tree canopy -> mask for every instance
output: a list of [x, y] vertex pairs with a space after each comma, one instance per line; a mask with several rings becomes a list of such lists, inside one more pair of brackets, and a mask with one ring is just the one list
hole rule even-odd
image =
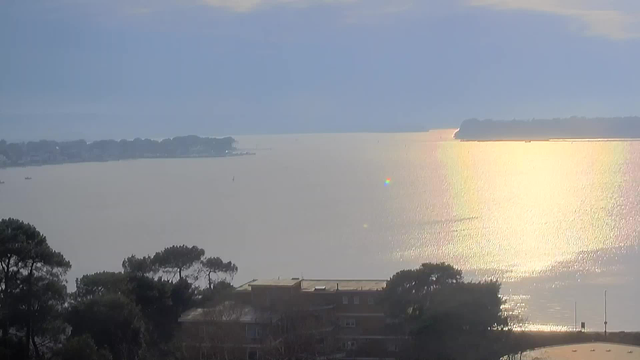
[[[71, 266], [61, 253], [54, 251], [49, 245], [46, 238], [33, 225], [14, 219], [0, 220], [0, 359], [47, 359], [58, 360], [77, 359], [100, 360], [175, 359], [179, 352], [178, 347], [173, 344], [180, 315], [192, 306], [211, 300], [230, 287], [222, 278], [233, 277], [238, 270], [236, 265], [216, 257], [204, 259], [204, 250], [194, 246], [172, 246], [159, 251], [152, 256], [130, 256], [122, 261], [123, 272], [104, 271], [85, 275], [75, 280], [76, 289], [72, 294], [67, 293], [65, 277]], [[199, 287], [197, 274], [207, 268], [207, 278], [214, 282], [213, 286]], [[160, 271], [170, 277], [155, 277]]]
[[107, 351], [103, 349], [99, 350], [90, 336], [85, 335], [79, 337], [73, 338], [64, 344], [64, 346], [54, 352], [53, 360], [59, 360], [112, 360], [111, 354]]
[[60, 142], [43, 140], [18, 143], [8, 143], [4, 140], [0, 140], [0, 167], [51, 164], [90, 161], [102, 161], [145, 158], [164, 158], [210, 156], [223, 156], [235, 150], [235, 139], [230, 137], [218, 138], [200, 137], [191, 135], [165, 139], [161, 141], [137, 138], [133, 140], [102, 140], [91, 142], [80, 140]]
[[123, 295], [109, 294], [103, 294], [72, 305], [67, 316], [67, 320], [72, 329], [71, 337], [90, 336], [99, 348], [107, 348], [114, 360], [123, 360], [140, 359], [144, 348], [145, 340], [145, 325], [140, 311], [132, 301]]
[[216, 283], [220, 280], [220, 274], [225, 275], [233, 279], [238, 270], [238, 268], [235, 264], [230, 261], [225, 263], [221, 258], [217, 257], [208, 257], [201, 261], [201, 266], [204, 272], [207, 279], [207, 284], [209, 289], [212, 289]]
[[178, 246], [174, 245], [157, 252], [150, 260], [151, 265], [174, 277], [177, 273], [179, 279], [183, 279], [183, 273], [191, 269], [202, 260], [205, 254], [204, 250], [196, 246], [189, 247], [185, 245]]
[[413, 340], [408, 356], [412, 357], [421, 354], [429, 354], [435, 359], [469, 359], [472, 352], [479, 358], [490, 357], [500, 353], [498, 345], [501, 333], [495, 331], [506, 327], [507, 321], [501, 311], [502, 301], [499, 295], [501, 285], [495, 281], [483, 282], [464, 282], [462, 271], [448, 264], [442, 263], [424, 263], [417, 269], [403, 270], [395, 274], [388, 282], [383, 297], [388, 315], [399, 320]]
[[[71, 266], [61, 253], [54, 251], [49, 245], [45, 236], [32, 225], [16, 219], [9, 218], [0, 220], [0, 324], [2, 332], [2, 342], [5, 352], [20, 352], [29, 357], [33, 351], [38, 356], [42, 346], [49, 346], [59, 338], [60, 333], [54, 330], [61, 314], [67, 294], [64, 278]], [[23, 348], [10, 350], [11, 336], [21, 336]]]
[[388, 313], [395, 317], [402, 317], [406, 318], [419, 317], [429, 304], [434, 290], [446, 285], [458, 283], [462, 281], [462, 271], [446, 263], [424, 263], [419, 268], [399, 271], [388, 281], [385, 289], [384, 296]]
[[152, 264], [152, 258], [149, 256], [139, 257], [132, 255], [123, 260], [122, 265], [123, 270], [128, 273], [133, 273], [141, 275], [146, 275], [155, 273], [159, 270]]

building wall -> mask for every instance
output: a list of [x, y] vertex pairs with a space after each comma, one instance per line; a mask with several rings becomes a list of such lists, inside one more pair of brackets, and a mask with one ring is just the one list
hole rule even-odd
[[257, 307], [269, 307], [276, 306], [290, 302], [300, 296], [300, 284], [290, 287], [254, 286], [251, 290], [251, 296], [253, 305]]
[[[356, 292], [352, 291], [348, 292], [341, 291], [336, 293], [337, 298], [336, 300], [336, 311], [340, 313], [383, 313], [384, 310], [380, 303], [381, 293], [379, 292], [369, 292], [371, 291]], [[368, 301], [372, 300], [372, 304]], [[345, 305], [345, 299], [347, 302]]]
[[246, 338], [247, 324], [235, 324], [210, 322], [205, 325], [206, 336], [202, 337], [202, 330], [193, 328], [204, 324], [193, 323], [184, 325], [185, 340], [196, 339], [191, 345], [191, 352], [200, 355], [199, 349], [203, 346], [212, 348], [206, 354], [215, 354], [214, 348], [225, 346], [224, 351], [230, 352], [230, 347], [235, 347], [234, 354], [240, 359], [247, 359], [247, 349], [256, 349], [263, 353], [268, 351], [267, 340], [274, 341], [286, 335], [290, 341], [304, 343], [319, 353], [323, 351], [329, 355], [340, 352], [351, 357], [370, 357], [393, 358], [395, 345], [401, 342], [401, 337], [390, 334], [381, 300], [381, 291], [340, 290], [336, 291], [302, 291], [299, 285], [291, 287], [275, 286], [255, 286], [249, 291], [240, 291], [236, 293], [236, 301], [250, 305], [257, 309], [277, 315], [279, 324], [260, 324], [262, 337], [255, 339]]
[[[264, 324], [250, 324], [234, 322], [223, 322], [203, 321], [201, 322], [193, 322], [183, 323], [180, 330], [180, 340], [183, 345], [183, 353], [188, 360], [195, 359], [209, 360], [228, 359], [246, 359], [250, 349], [258, 351], [268, 339], [268, 335], [270, 331], [269, 326]], [[256, 334], [255, 329], [260, 329], [259, 336], [252, 336]]]

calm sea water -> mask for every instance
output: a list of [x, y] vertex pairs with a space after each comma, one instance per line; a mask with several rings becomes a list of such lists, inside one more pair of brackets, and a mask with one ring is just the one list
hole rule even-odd
[[465, 270], [467, 279], [500, 279], [510, 308], [533, 323], [574, 326], [574, 305], [577, 301], [578, 319], [594, 330], [603, 328], [603, 290], [608, 290], [610, 330], [640, 330], [638, 239], [640, 234], [640, 142], [626, 141], [532, 142], [452, 142], [450, 130], [418, 134], [351, 134], [238, 137], [240, 148], [257, 149], [258, 155], [238, 158], [149, 160], [77, 164], [0, 170], [0, 217], [17, 217], [35, 224], [48, 238], [51, 244], [73, 263], [70, 279], [95, 271], [120, 269], [121, 260], [131, 254], [146, 255], [173, 244], [199, 245], [209, 254], [236, 262], [240, 268], [236, 284], [254, 278], [296, 277], [319, 278], [387, 278], [400, 269], [415, 267], [426, 261], [447, 261]]

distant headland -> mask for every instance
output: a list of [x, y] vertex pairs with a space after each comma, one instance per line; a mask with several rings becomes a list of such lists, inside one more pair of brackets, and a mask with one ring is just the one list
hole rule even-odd
[[0, 140], [0, 168], [5, 167], [28, 166], [86, 162], [98, 162], [150, 158], [184, 158], [207, 157], [220, 157], [246, 155], [252, 155], [251, 153], [237, 152], [235, 146], [236, 140], [231, 137], [217, 138], [201, 137], [192, 135], [160, 140], [154, 140], [137, 138], [133, 140], [103, 140], [91, 142], [81, 140], [62, 142], [44, 140], [18, 143], [8, 143], [4, 140]]
[[640, 138], [640, 117], [585, 118], [581, 117], [573, 117], [543, 120], [522, 120], [504, 121], [471, 119], [463, 121], [459, 129], [453, 137], [460, 140], [483, 141], [520, 140], [583, 139], [623, 139]]

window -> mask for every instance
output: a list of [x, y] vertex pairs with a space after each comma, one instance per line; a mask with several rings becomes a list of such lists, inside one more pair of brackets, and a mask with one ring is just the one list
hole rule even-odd
[[323, 324], [325, 321], [325, 315], [323, 314], [315, 314], [314, 316], [313, 314], [313, 319], [316, 324]]
[[356, 327], [356, 323], [355, 319], [349, 319], [343, 318], [342, 321], [342, 326], [345, 327], [352, 327], [350, 328]]
[[343, 296], [342, 299], [344, 305], [345, 303], [345, 305], [349, 303], [349, 297], [347, 296]]
[[248, 324], [250, 325], [246, 325], [246, 337], [249, 339], [258, 339], [261, 337], [261, 333], [262, 333], [261, 329], [258, 325]]
[[360, 303], [359, 300], [359, 296], [354, 296], [353, 300], [354, 304], [358, 305]]
[[388, 350], [391, 352], [398, 352], [399, 350], [399, 345], [397, 344], [392, 344], [388, 346]]
[[207, 349], [205, 347], [201, 347], [200, 350], [200, 360], [208, 360], [207, 357]]
[[346, 341], [348, 342], [344, 342], [342, 345], [345, 350], [353, 350], [357, 348], [357, 343], [354, 341]]
[[256, 350], [248, 350], [247, 355], [247, 360], [258, 360], [258, 351]]
[[199, 330], [199, 334], [201, 337], [205, 337], [206, 335], [206, 329], [204, 325], [202, 326], [200, 326]]
[[373, 297], [368, 297], [368, 304], [370, 305], [374, 305], [374, 301]]
[[325, 344], [325, 339], [324, 337], [323, 337], [316, 338], [316, 342], [315, 340], [316, 346], [323, 347]]

